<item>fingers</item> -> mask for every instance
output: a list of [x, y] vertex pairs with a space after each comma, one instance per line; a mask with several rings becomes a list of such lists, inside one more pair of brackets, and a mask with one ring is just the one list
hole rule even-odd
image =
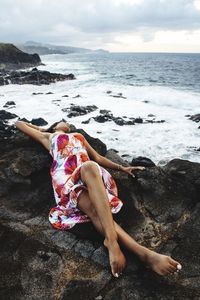
[[137, 166], [139, 167], [135, 167], [140, 170], [144, 170], [146, 168], [143, 166]]

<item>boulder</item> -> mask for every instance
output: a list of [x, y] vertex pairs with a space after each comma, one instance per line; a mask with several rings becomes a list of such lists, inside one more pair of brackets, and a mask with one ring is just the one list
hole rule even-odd
[[96, 110], [97, 108], [97, 106], [93, 105], [82, 106], [71, 104], [72, 105], [68, 108], [63, 108], [62, 111], [64, 112], [68, 112], [67, 117], [69, 117], [69, 118], [78, 116], [87, 114]]
[[200, 114], [196, 114], [189, 116], [189, 119], [195, 122], [200, 122]]
[[17, 104], [13, 101], [7, 101], [3, 107], [7, 107], [14, 106]]
[[[180, 159], [175, 159], [160, 168], [147, 159], [141, 158], [137, 161], [147, 163], [144, 171], [139, 170], [135, 171], [136, 179], [117, 170], [108, 169], [117, 184], [119, 195], [124, 204], [122, 210], [114, 216], [115, 220], [140, 243], [162, 253], [170, 254], [182, 263], [183, 267], [181, 273], [163, 278], [154, 274], [151, 270], [145, 268], [136, 257], [125, 251], [127, 259], [127, 266], [122, 276], [117, 279], [111, 276], [110, 268], [108, 262], [108, 253], [102, 245], [102, 239], [98, 234], [91, 223], [77, 224], [72, 231], [61, 231], [53, 229], [48, 220], [48, 212], [55, 204], [49, 171], [52, 161], [48, 152], [42, 146], [2, 120], [0, 126], [0, 245], [0, 262], [1, 266], [0, 279], [0, 299], [59, 299], [63, 300], [70, 299], [117, 299], [121, 300], [126, 299], [200, 299], [200, 272], [199, 274], [200, 224], [199, 218], [200, 210], [200, 164]], [[106, 145], [99, 140], [91, 137], [84, 131], [74, 127], [74, 131], [82, 133], [93, 147], [108, 159], [126, 166], [131, 163], [123, 160], [113, 149], [107, 150]]]

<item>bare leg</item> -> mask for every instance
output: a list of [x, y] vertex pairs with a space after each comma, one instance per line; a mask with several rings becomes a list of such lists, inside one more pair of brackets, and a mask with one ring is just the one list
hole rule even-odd
[[149, 266], [157, 273], [161, 275], [166, 275], [170, 273], [173, 273], [177, 271], [177, 266], [180, 265], [179, 262], [176, 261], [169, 256], [163, 255], [155, 252], [139, 244], [126, 232], [115, 222], [115, 226], [119, 241], [129, 250], [138, 256], [143, 262]]
[[[114, 223], [115, 229], [117, 233], [119, 243], [138, 256], [144, 263], [148, 265], [157, 273], [161, 275], [166, 275], [177, 271], [177, 266], [179, 263], [168, 256], [156, 253], [157, 252], [152, 251], [147, 248], [140, 245], [127, 233], [115, 222]], [[79, 197], [78, 204], [80, 209], [89, 216], [94, 225], [99, 232], [104, 236], [104, 231], [101, 223], [94, 207], [90, 199], [87, 191], [83, 191]], [[105, 241], [103, 245], [107, 246]]]
[[126, 261], [124, 255], [121, 250], [118, 243], [117, 239], [117, 235], [112, 215], [109, 204], [108, 198], [102, 179], [101, 175], [97, 166], [94, 162], [90, 161], [83, 164], [81, 168], [81, 176], [82, 180], [86, 183], [88, 190], [89, 198], [91, 201], [98, 216], [99, 221], [101, 225], [101, 230], [105, 238], [104, 244], [107, 248], [109, 253], [109, 258], [112, 272], [114, 276], [122, 272], [125, 267]]

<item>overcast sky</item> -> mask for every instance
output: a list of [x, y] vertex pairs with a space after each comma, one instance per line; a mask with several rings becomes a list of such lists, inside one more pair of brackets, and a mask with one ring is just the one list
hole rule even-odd
[[89, 48], [94, 49], [102, 48], [110, 51], [121, 52], [145, 52], [149, 51], [164, 52], [200, 52], [200, 0], [0, 0], [0, 42], [7, 42], [19, 43], [31, 40], [40, 42]]

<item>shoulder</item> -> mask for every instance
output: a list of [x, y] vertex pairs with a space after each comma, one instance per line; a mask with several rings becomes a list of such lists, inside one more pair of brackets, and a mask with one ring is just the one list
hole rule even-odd
[[84, 142], [85, 138], [81, 133], [75, 132], [74, 131], [73, 136], [78, 139], [82, 142]]

